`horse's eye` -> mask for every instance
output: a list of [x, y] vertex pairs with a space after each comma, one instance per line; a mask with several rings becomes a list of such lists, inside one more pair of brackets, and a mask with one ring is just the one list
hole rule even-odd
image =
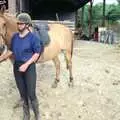
[[3, 26], [3, 28], [7, 25], [4, 23]]

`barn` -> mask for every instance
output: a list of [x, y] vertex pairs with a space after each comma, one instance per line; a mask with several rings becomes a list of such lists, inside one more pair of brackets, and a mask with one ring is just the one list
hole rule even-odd
[[74, 28], [76, 19], [75, 16], [75, 14], [76, 10], [80, 8], [90, 1], [91, 0], [3, 0], [6, 1], [6, 5], [8, 9], [11, 13], [16, 13], [16, 12], [18, 13], [23, 11], [27, 12], [31, 15], [33, 20], [50, 20], [57, 21], [55, 20], [63, 21], [67, 21], [67, 25], [69, 26], [73, 26]]

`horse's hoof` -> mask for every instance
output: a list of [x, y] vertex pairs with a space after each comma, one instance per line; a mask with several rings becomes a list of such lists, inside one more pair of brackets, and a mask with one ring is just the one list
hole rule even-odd
[[52, 85], [52, 88], [57, 88], [58, 82], [60, 81], [57, 80], [56, 79]]
[[74, 87], [74, 85], [73, 81], [72, 81], [68, 83], [69, 88], [70, 87]]

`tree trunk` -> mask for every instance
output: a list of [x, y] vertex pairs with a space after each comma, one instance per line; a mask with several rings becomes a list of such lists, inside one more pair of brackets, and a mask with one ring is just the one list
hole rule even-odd
[[81, 24], [83, 30], [84, 27], [84, 6], [82, 7], [81, 18]]
[[103, 15], [102, 26], [105, 27], [105, 12], [106, 4], [106, 0], [103, 0]]
[[91, 38], [92, 32], [92, 13], [93, 1], [92, 0], [90, 1], [89, 14], [89, 18], [88, 22], [89, 30], [89, 38]]

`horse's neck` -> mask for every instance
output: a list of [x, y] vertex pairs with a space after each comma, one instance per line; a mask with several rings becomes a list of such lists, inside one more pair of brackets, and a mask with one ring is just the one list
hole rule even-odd
[[7, 46], [8, 46], [9, 49], [11, 45], [11, 39], [13, 35], [16, 31], [16, 30], [8, 28], [10, 29], [7, 30], [7, 34], [6, 41], [5, 41]]
[[8, 46], [9, 49], [11, 44], [11, 39], [14, 33], [17, 32], [17, 28], [15, 20], [13, 20], [12, 16], [11, 19], [6, 17], [6, 21], [7, 31], [6, 41], [5, 41], [7, 46]]

